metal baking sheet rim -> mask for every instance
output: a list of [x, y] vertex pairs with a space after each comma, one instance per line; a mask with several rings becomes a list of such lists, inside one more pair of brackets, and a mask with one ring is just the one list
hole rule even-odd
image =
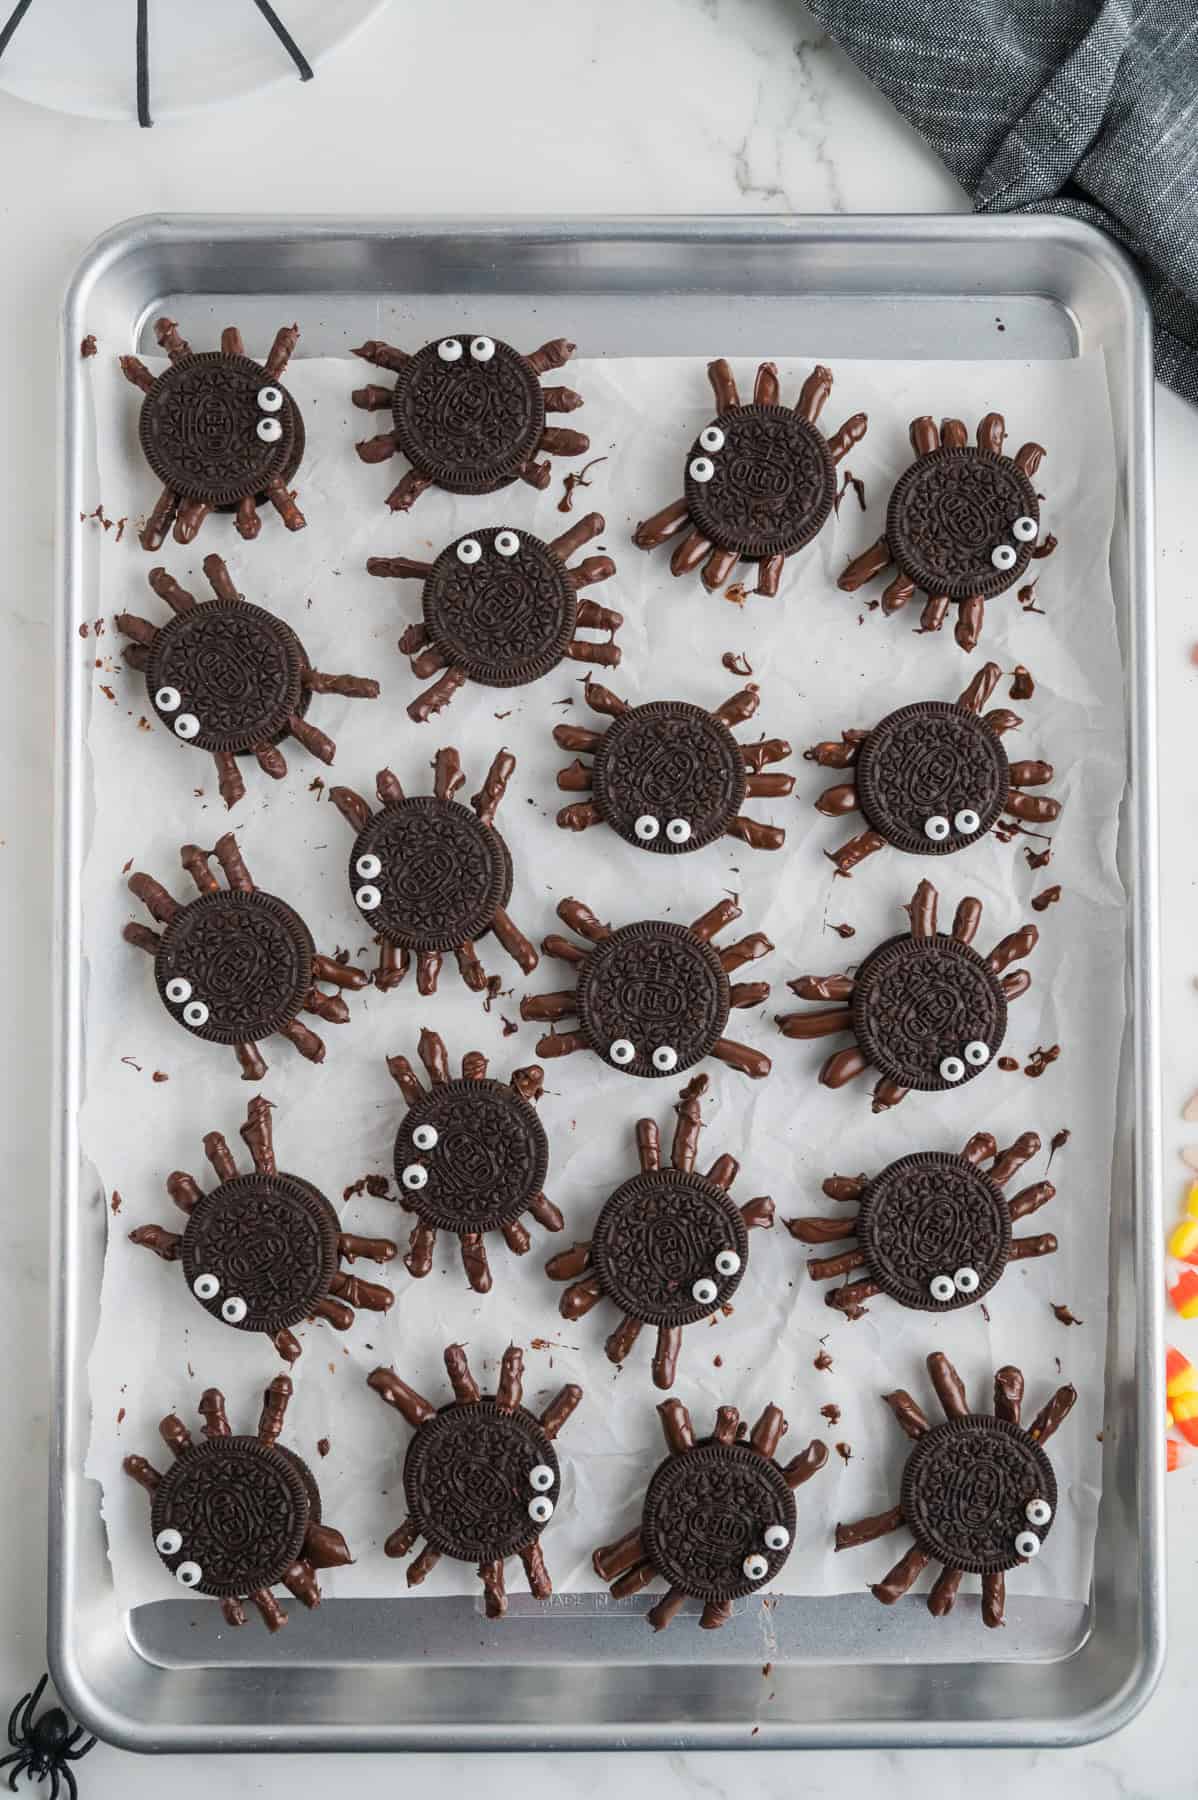
[[[50, 1297], [53, 1420], [49, 1477], [49, 1658], [58, 1691], [77, 1716], [109, 1743], [140, 1751], [460, 1749], [667, 1749], [1065, 1745], [1092, 1741], [1122, 1728], [1144, 1706], [1160, 1676], [1165, 1652], [1164, 1441], [1158, 1423], [1163, 1349], [1159, 1121], [1157, 807], [1152, 509], [1152, 376], [1150, 316], [1137, 273], [1123, 253], [1099, 233], [1072, 220], [896, 216], [810, 219], [777, 217], [481, 220], [149, 216], [114, 226], [87, 251], [67, 291], [62, 318], [60, 389], [61, 462], [55, 590], [59, 608], [55, 689], [56, 923], [52, 1105], [52, 1265], [60, 1271]], [[268, 242], [298, 246], [450, 244], [484, 249], [489, 277], [497, 248], [533, 245], [568, 262], [571, 245], [661, 247], [693, 254], [700, 283], [703, 252], [714, 245], [856, 258], [859, 296], [892, 291], [870, 282], [869, 259], [922, 269], [910, 292], [961, 292], [930, 287], [919, 247], [1001, 247], [1010, 254], [1011, 295], [1026, 294], [1015, 273], [1039, 255], [1064, 254], [1091, 267], [1103, 285], [1119, 360], [1110, 364], [1121, 460], [1120, 495], [1124, 531], [1130, 780], [1127, 852], [1135, 877], [1130, 909], [1130, 1087], [1134, 1102], [1133, 1201], [1124, 1224], [1131, 1231], [1134, 1314], [1123, 1371], [1108, 1369], [1108, 1395], [1119, 1402], [1113, 1439], [1126, 1419], [1135, 1448], [1136, 1647], [1130, 1662], [1089, 1707], [1067, 1715], [950, 1719], [916, 1715], [772, 1722], [759, 1707], [738, 1718], [697, 1716], [693, 1701], [684, 1719], [572, 1719], [500, 1726], [457, 1718], [428, 1723], [389, 1723], [384, 1704], [375, 1720], [360, 1724], [286, 1719], [272, 1693], [271, 1720], [212, 1725], [199, 1718], [150, 1720], [121, 1705], [83, 1666], [78, 1628], [81, 1568], [97, 1552], [95, 1488], [80, 1475], [88, 1412], [86, 1296], [77, 1275], [84, 1222], [76, 1125], [81, 1095], [83, 994], [79, 879], [85, 831], [82, 671], [71, 651], [83, 611], [83, 465], [87, 403], [78, 351], [90, 302], [103, 278], [131, 258], [170, 267], [166, 287], [217, 247]], [[112, 1609], [96, 1633], [132, 1659], [122, 1621]], [[694, 1665], [659, 1667], [654, 1686], [694, 1678]], [[323, 290], [336, 289], [339, 270], [331, 254]], [[933, 1665], [923, 1691], [923, 1713], [937, 1682]], [[1086, 1656], [1098, 1634], [1092, 1631], [1072, 1657]], [[719, 1681], [720, 1664], [702, 1671]]]

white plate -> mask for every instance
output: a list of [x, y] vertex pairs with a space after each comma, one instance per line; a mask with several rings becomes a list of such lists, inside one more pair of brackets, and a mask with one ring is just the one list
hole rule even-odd
[[[53, 110], [100, 119], [136, 121], [136, 0], [33, 0], [0, 61], [0, 91]], [[149, 0], [150, 109], [153, 120], [163, 120], [254, 93], [283, 79], [300, 80], [294, 62], [252, 0]], [[275, 11], [313, 68], [385, 6], [388, 0], [271, 0]], [[8, 18], [16, 0], [0, 0], [0, 30]]]

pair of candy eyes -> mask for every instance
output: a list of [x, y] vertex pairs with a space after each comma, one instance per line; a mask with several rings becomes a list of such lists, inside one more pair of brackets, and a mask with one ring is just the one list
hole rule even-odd
[[1045, 1529], [1053, 1518], [1053, 1509], [1049, 1502], [1038, 1496], [1028, 1501], [1024, 1510], [1029, 1525], [1038, 1529], [1022, 1531], [1015, 1536], [1014, 1545], [1017, 1555], [1026, 1560], [1038, 1554], [1042, 1547], [1042, 1540], [1037, 1531]]
[[185, 741], [193, 740], [198, 736], [201, 729], [200, 721], [194, 714], [178, 710], [182, 704], [182, 696], [176, 688], [169, 686], [163, 686], [155, 692], [154, 703], [159, 711], [167, 714], [178, 713], [172, 723], [172, 728], [176, 736]]
[[[483, 547], [479, 540], [468, 537], [458, 542], [455, 549], [456, 558], [464, 565], [473, 566], [481, 560], [483, 553]], [[513, 531], [505, 529], [497, 532], [493, 539], [493, 547], [499, 555], [508, 558], [515, 556], [521, 548], [519, 536]]]
[[923, 827], [925, 836], [930, 840], [936, 842], [945, 841], [954, 829], [959, 835], [966, 836], [975, 834], [980, 828], [981, 821], [978, 813], [972, 809], [962, 809], [956, 813], [951, 824], [947, 817], [942, 815], [933, 815], [926, 820]]
[[[428, 1171], [424, 1164], [413, 1163], [406, 1166], [402, 1172], [401, 1179], [402, 1185], [409, 1191], [419, 1191], [428, 1184]], [[439, 1135], [435, 1127], [427, 1123], [416, 1125], [412, 1133], [412, 1141], [416, 1149], [427, 1152], [434, 1148], [439, 1140]]]
[[182, 1007], [182, 1016], [184, 1023], [194, 1028], [198, 1028], [205, 1024], [209, 1017], [209, 1010], [206, 1004], [200, 1000], [192, 998], [192, 986], [184, 977], [174, 977], [165, 984], [165, 997], [170, 1004]]
[[[1015, 547], [1007, 543], [999, 543], [992, 549], [990, 559], [993, 566], [997, 569], [1005, 572], [1015, 567], [1019, 553]], [[1012, 534], [1020, 544], [1026, 544], [1034, 541], [1038, 534], [1038, 526], [1035, 520], [1027, 516], [1020, 516], [1014, 520], [1011, 528]]]
[[[214, 1274], [204, 1273], [196, 1277], [191, 1290], [202, 1303], [214, 1300], [220, 1292], [219, 1280]], [[234, 1325], [241, 1323], [247, 1315], [248, 1309], [247, 1303], [242, 1297], [229, 1295], [221, 1304], [221, 1316], [225, 1322]]]
[[275, 386], [266, 386], [259, 390], [256, 397], [258, 407], [263, 416], [257, 422], [256, 431], [258, 438], [265, 443], [276, 443], [283, 437], [283, 428], [281, 420], [276, 416], [283, 409], [284, 397], [282, 390]]
[[[494, 341], [484, 336], [477, 336], [470, 341], [469, 352], [472, 360], [481, 363], [489, 362], [495, 355], [496, 346]], [[451, 363], [461, 360], [463, 353], [463, 345], [460, 339], [449, 338], [440, 342], [437, 347], [437, 353], [440, 360], [446, 363]]]
[[[711, 1305], [718, 1299], [719, 1293], [717, 1282], [710, 1277], [704, 1276], [695, 1281], [691, 1290], [693, 1299], [700, 1305]], [[716, 1254], [715, 1267], [717, 1274], [726, 1279], [734, 1276], [739, 1273], [742, 1265], [740, 1255], [731, 1249], [725, 1249]]]
[[[764, 1579], [769, 1574], [769, 1564], [765, 1556], [758, 1552], [751, 1552], [743, 1559], [742, 1572], [748, 1580], [756, 1582]], [[776, 1553], [784, 1550], [790, 1545], [790, 1534], [788, 1529], [780, 1524], [771, 1524], [764, 1529], [763, 1538], [767, 1549]]]
[[938, 1071], [941, 1078], [950, 1083], [956, 1083], [964, 1079], [967, 1072], [967, 1065], [974, 1068], [980, 1068], [988, 1062], [991, 1054], [989, 1046], [983, 1040], [973, 1040], [965, 1046], [963, 1057], [948, 1055], [941, 1060]]
[[379, 857], [370, 852], [359, 857], [355, 863], [355, 873], [362, 878], [364, 884], [356, 890], [354, 895], [355, 901], [361, 910], [369, 912], [378, 908], [382, 900], [382, 892], [375, 883], [376, 879], [382, 872], [382, 863]]
[[528, 1478], [529, 1484], [535, 1491], [527, 1507], [528, 1516], [537, 1524], [543, 1525], [552, 1517], [555, 1509], [553, 1501], [548, 1497], [548, 1492], [554, 1485], [556, 1478], [553, 1470], [549, 1465], [537, 1464], [530, 1470]]
[[[636, 836], [641, 842], [649, 843], [657, 838], [661, 830], [660, 820], [651, 815], [641, 815], [635, 820], [634, 831]], [[692, 827], [687, 820], [680, 818], [672, 818], [665, 824], [665, 834], [672, 843], [681, 844], [688, 842], [692, 834]]]
[[[182, 1535], [175, 1528], [166, 1528], [157, 1534], [155, 1541], [156, 1548], [163, 1557], [170, 1557], [178, 1554], [183, 1544]], [[186, 1588], [196, 1588], [202, 1579], [202, 1570], [199, 1564], [193, 1561], [187, 1560], [177, 1565], [173, 1572], [176, 1580]]]
[[[688, 467], [688, 473], [693, 480], [701, 484], [705, 484], [713, 479], [715, 472], [715, 465], [709, 456], [700, 456], [692, 459]], [[726, 441], [724, 431], [718, 425], [710, 425], [701, 432], [698, 440], [701, 447], [708, 452], [715, 453], [722, 449]]]
[[980, 1286], [980, 1277], [977, 1271], [971, 1267], [964, 1266], [951, 1275], [945, 1273], [934, 1275], [929, 1284], [929, 1290], [933, 1299], [941, 1303], [946, 1303], [955, 1298], [957, 1294], [969, 1296], [977, 1292]]
[[[636, 1047], [631, 1040], [621, 1038], [616, 1040], [610, 1045], [608, 1054], [611, 1061], [618, 1066], [626, 1067], [634, 1061], [637, 1054]], [[661, 1073], [670, 1073], [676, 1068], [678, 1061], [678, 1052], [672, 1046], [660, 1045], [651, 1052], [651, 1059], [654, 1069]]]

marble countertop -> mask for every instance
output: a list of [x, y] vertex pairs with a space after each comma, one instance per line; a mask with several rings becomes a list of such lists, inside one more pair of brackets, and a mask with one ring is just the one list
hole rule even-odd
[[[792, 0], [507, 0], [502, 8], [478, 0], [396, 1], [305, 89], [289, 83], [263, 96], [152, 131], [66, 119], [0, 97], [6, 177], [0, 197], [8, 257], [0, 288], [0, 490], [5, 500], [0, 649], [8, 699], [0, 721], [0, 747], [9, 775], [0, 798], [0, 927], [9, 1031], [0, 1049], [0, 1116], [8, 1152], [8, 1293], [0, 1324], [6, 1379], [0, 1392], [0, 1432], [11, 1447], [0, 1548], [0, 1705], [8, 1706], [44, 1663], [47, 1237], [46, 1233], [49, 949], [48, 844], [56, 317], [61, 292], [84, 247], [110, 222], [154, 210], [468, 213], [962, 211], [963, 193]], [[1198, 1466], [1169, 1478], [1171, 1649], [1163, 1686], [1138, 1720], [1114, 1740], [1071, 1752], [970, 1752], [963, 1772], [942, 1754], [826, 1753], [792, 1756], [525, 1757], [474, 1772], [516, 1781], [531, 1800], [568, 1786], [578, 1795], [635, 1794], [789, 1795], [798, 1781], [813, 1800], [852, 1785], [906, 1797], [966, 1778], [981, 1800], [1018, 1781], [1023, 1796], [1153, 1797], [1193, 1794], [1196, 1779], [1185, 1725], [1190, 1657], [1198, 1658]], [[1197, 674], [1190, 660], [1198, 551], [1198, 413], [1160, 391], [1157, 444], [1162, 765], [1166, 1206], [1181, 1192], [1182, 1105], [1198, 1081], [1198, 951], [1189, 934], [1198, 875], [1198, 762], [1190, 732]], [[376, 1758], [305, 1760], [284, 1756], [224, 1761], [218, 1775], [227, 1794], [305, 1795], [352, 1781], [395, 1778]], [[218, 1771], [200, 1760], [129, 1758], [100, 1746], [79, 1772], [85, 1800], [198, 1794]], [[460, 1779], [457, 1759], [434, 1755], [417, 1764], [422, 1790], [436, 1800]]]

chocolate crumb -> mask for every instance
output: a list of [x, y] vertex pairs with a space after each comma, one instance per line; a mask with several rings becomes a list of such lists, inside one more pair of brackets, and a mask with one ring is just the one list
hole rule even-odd
[[126, 1416], [126, 1408], [123, 1406], [119, 1408], [116, 1419], [118, 1427], [122, 1424]]
[[1053, 1159], [1058, 1150], [1063, 1149], [1070, 1139], [1071, 1131], [1067, 1128], [1061, 1128], [1054, 1135], [1050, 1142], [1048, 1165], [1049, 1169]]
[[[1104, 1441], [1104, 1431], [1099, 1431], [1096, 1435], [1096, 1441], [1101, 1445]], [[1059, 1366], [1058, 1371], [1059, 1373]]]
[[713, 1366], [719, 1368], [723, 1366], [723, 1357], [718, 1355], [713, 1358]]
[[605, 455], [593, 459], [582, 467], [582, 471], [567, 473], [564, 478], [564, 489], [562, 498], [558, 502], [557, 510], [566, 515], [572, 511], [575, 491], [581, 487], [588, 487], [592, 484], [589, 478], [589, 470], [608, 460]]
[[762, 1667], [762, 1677], [768, 1679], [772, 1672], [773, 1668], [772, 1662], [766, 1662]]
[[834, 499], [834, 511], [838, 517], [842, 501], [850, 489], [855, 493], [861, 511], [865, 512], [867, 508], [865, 485], [863, 480], [852, 475], [850, 471], [846, 468], [843, 475], [842, 484]]
[[820, 1407], [821, 1414], [830, 1426], [834, 1426], [839, 1423], [842, 1415], [840, 1407], [836, 1404], [830, 1402]]
[[991, 1321], [991, 1316], [987, 1304], [983, 1301], [979, 1303], [979, 1309], [983, 1318], [988, 1325]]
[[1015, 700], [1023, 700], [1030, 699], [1035, 691], [1035, 684], [1034, 679], [1030, 671], [1025, 665], [1017, 664], [1012, 672], [1012, 679], [1008, 697]]
[[1061, 1053], [1060, 1045], [1055, 1044], [1047, 1048], [1039, 1047], [1033, 1050], [1031, 1057], [1023, 1072], [1030, 1078], [1036, 1079], [1042, 1076], [1050, 1065], [1058, 1059]]
[[732, 583], [724, 592], [723, 598], [736, 606], [744, 606], [748, 597], [748, 589], [744, 583], [738, 581]]
[[841, 939], [848, 939], [854, 937], [857, 929], [848, 923], [829, 924], [825, 923], [825, 928], [835, 932]]
[[308, 791], [317, 793], [319, 795], [325, 789], [325, 781], [317, 774], [309, 784]]
[[838, 1442], [835, 1446], [837, 1453], [847, 1465], [852, 1459], [852, 1451], [851, 1447], [848, 1443]]
[[131, 858], [123, 865], [121, 873], [126, 875], [133, 866], [133, 858]]
[[560, 707], [566, 707], [575, 705], [574, 697], [568, 697], [554, 702], [553, 704]]
[[366, 1192], [375, 1198], [387, 1198], [389, 1191], [389, 1182], [385, 1176], [375, 1174], [367, 1177], [365, 1182]]
[[740, 677], [747, 678], [753, 674], [753, 670], [744, 654], [739, 652], [725, 651], [722, 656], [722, 665], [730, 672]]
[[89, 629], [88, 625], [85, 621], [80, 623], [78, 630], [78, 634], [80, 638], [85, 639], [89, 636]]
[[508, 1037], [517, 1033], [518, 1029], [517, 1023], [504, 1015], [500, 1015], [503, 1029], [503, 1036]]
[[511, 716], [512, 709], [501, 712], [496, 712], [494, 716], [496, 720], [503, 720]]
[[1060, 884], [1054, 884], [1032, 898], [1030, 904], [1034, 911], [1041, 912], [1047, 911], [1048, 907], [1060, 901], [1062, 890]]
[[1030, 868], [1034, 870], [1038, 870], [1048, 865], [1052, 856], [1051, 845], [1040, 851], [1034, 851], [1029, 847], [1024, 847], [1024, 854]]
[[94, 335], [90, 333], [83, 337], [80, 347], [80, 357], [85, 359], [96, 356], [98, 352], [97, 340]]
[[1084, 1324], [1083, 1320], [1075, 1316], [1069, 1306], [1063, 1303], [1052, 1303], [1052, 1311], [1058, 1322], [1065, 1326], [1079, 1326]]
[[506, 997], [512, 990], [502, 990], [502, 978], [496, 975], [491, 975], [487, 979], [484, 1002], [483, 1003], [484, 1012], [489, 1013], [494, 1002], [500, 997]]
[[319, 1455], [323, 1458], [329, 1454], [330, 1447], [330, 1440], [326, 1437], [321, 1437], [317, 1443], [317, 1450]]
[[101, 692], [111, 701], [115, 702], [116, 697], [111, 687], [106, 684], [99, 684]]
[[152, 725], [144, 715], [138, 717], [138, 728], [147, 732], [153, 729]]
[[152, 1074], [152, 1081], [155, 1083], [162, 1083], [169, 1080], [169, 1076], [166, 1072], [159, 1070], [155, 1070]]
[[110, 1209], [114, 1215], [120, 1212], [122, 1205], [122, 1196], [119, 1190], [113, 1189], [110, 1199]]
[[833, 1359], [826, 1349], [821, 1349], [814, 1360], [813, 1365], [816, 1370], [822, 1372], [830, 1371], [833, 1366]]
[[1005, 1072], [1014, 1072], [1018, 1071], [1019, 1065], [1017, 1059], [1009, 1056], [1003, 1056], [998, 1059], [997, 1067]]
[[1033, 612], [1043, 614], [1044, 610], [1034, 604], [1039, 577], [1035, 577], [1032, 582], [1019, 589], [1017, 597], [1025, 612]]
[[142, 1072], [142, 1066], [136, 1062], [134, 1058], [130, 1056], [123, 1056], [120, 1060], [122, 1064], [129, 1066], [137, 1072]]

